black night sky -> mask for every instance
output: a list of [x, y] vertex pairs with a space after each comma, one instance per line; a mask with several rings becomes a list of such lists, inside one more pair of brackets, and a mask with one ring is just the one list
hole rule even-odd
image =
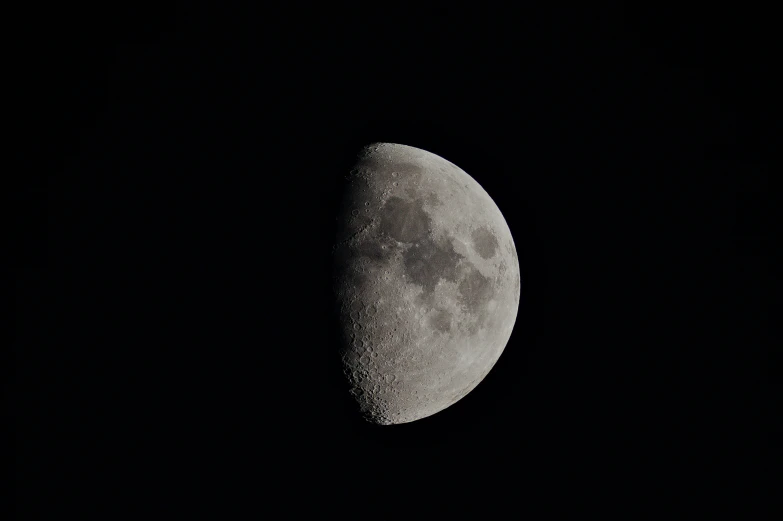
[[[769, 473], [781, 447], [771, 447], [774, 392], [767, 371], [772, 234], [770, 205], [770, 63], [764, 53], [771, 40], [761, 13], [709, 14], [665, 9], [462, 11], [447, 3], [411, 10], [391, 4], [355, 9], [326, 6], [231, 8], [196, 2], [154, 9], [66, 8], [34, 16], [37, 36], [28, 41], [37, 58], [23, 61], [28, 119], [18, 132], [32, 144], [14, 221], [17, 240], [15, 330], [10, 393], [16, 424], [17, 516], [54, 512], [113, 518], [156, 512], [176, 518], [202, 513], [307, 519], [458, 512], [470, 518], [586, 514], [637, 519], [638, 513], [731, 508], [758, 503], [770, 492]], [[497, 365], [474, 391], [440, 414], [409, 424], [384, 428], [364, 423], [352, 409], [337, 364], [330, 290], [330, 252], [339, 184], [361, 146], [378, 140], [406, 144], [436, 153], [466, 170], [494, 198], [515, 238], [522, 274], [521, 304], [512, 337]]]

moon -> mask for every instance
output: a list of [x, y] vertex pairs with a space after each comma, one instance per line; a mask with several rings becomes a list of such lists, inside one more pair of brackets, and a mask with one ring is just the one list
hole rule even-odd
[[376, 143], [362, 149], [347, 181], [337, 218], [338, 231], [333, 251], [333, 286], [340, 331], [340, 356], [344, 373], [364, 419], [382, 425], [407, 423], [436, 414], [464, 397], [482, 381], [500, 357], [510, 337], [517, 316], [520, 292], [520, 274], [516, 248], [506, 221], [494, 201], [476, 181], [456, 165], [428, 151], [400, 144]]

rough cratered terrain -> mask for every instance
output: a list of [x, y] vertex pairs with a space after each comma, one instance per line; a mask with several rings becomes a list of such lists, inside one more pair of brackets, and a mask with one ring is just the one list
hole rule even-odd
[[501, 212], [480, 185], [457, 166], [430, 152], [403, 145], [383, 143], [366, 146], [350, 175], [338, 218], [339, 230], [334, 250], [335, 272], [334, 286], [342, 335], [341, 358], [353, 394], [367, 420], [381, 424], [406, 423], [435, 414], [462, 398], [480, 383], [498, 359], [509, 338], [516, 318], [520, 291], [519, 267], [514, 242]]

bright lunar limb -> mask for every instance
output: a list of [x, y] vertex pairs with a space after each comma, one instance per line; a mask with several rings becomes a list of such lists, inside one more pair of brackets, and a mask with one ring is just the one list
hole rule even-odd
[[475, 180], [454, 164], [430, 152], [401, 144], [377, 143], [364, 148], [349, 176], [338, 218], [339, 229], [334, 248], [334, 291], [341, 329], [341, 360], [353, 394], [366, 420], [383, 425], [410, 422], [435, 414], [462, 398], [477, 386], [498, 360], [508, 341], [517, 315], [520, 292], [520, 276], [516, 249], [509, 229], [497, 205]]

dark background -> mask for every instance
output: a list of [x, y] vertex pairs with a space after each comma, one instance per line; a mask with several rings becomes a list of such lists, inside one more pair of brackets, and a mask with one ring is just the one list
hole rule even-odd
[[[18, 425], [15, 450], [19, 515], [48, 511], [104, 515], [227, 513], [367, 516], [398, 510], [404, 515], [452, 510], [474, 517], [498, 507], [511, 514], [670, 510], [684, 500], [694, 511], [756, 504], [770, 491], [768, 478], [780, 449], [772, 446], [773, 386], [766, 373], [772, 238], [769, 186], [771, 63], [765, 13], [711, 13], [664, 9], [459, 11], [449, 4], [411, 10], [393, 4], [370, 8], [231, 9], [191, 3], [119, 9], [93, 6], [40, 13], [22, 48], [36, 57], [21, 60], [26, 117], [16, 133], [31, 144], [12, 222], [17, 233], [14, 373], [7, 388]], [[329, 288], [329, 254], [339, 182], [360, 147], [378, 140], [428, 149], [462, 167], [484, 187], [503, 212], [517, 245], [522, 274], [521, 304], [515, 330], [498, 364], [473, 392], [440, 414], [406, 425], [379, 427], [363, 423], [353, 410], [337, 371]]]

